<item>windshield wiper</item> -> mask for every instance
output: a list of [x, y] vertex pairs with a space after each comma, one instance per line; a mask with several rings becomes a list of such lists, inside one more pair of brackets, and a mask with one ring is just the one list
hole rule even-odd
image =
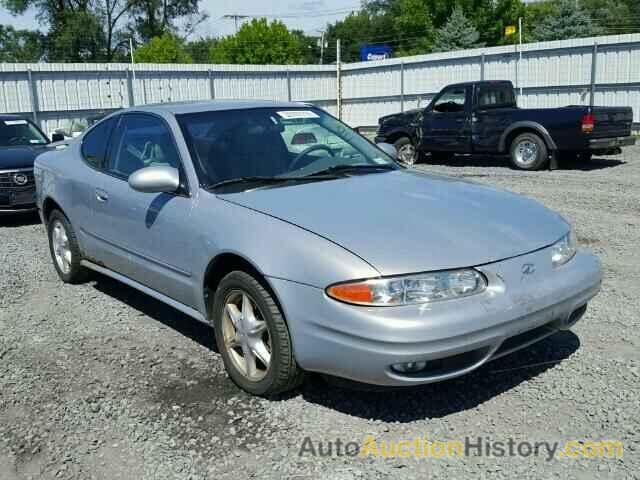
[[398, 168], [391, 164], [343, 164], [341, 165], [335, 165], [319, 171], [308, 174], [303, 178], [314, 177], [330, 174], [371, 171], [384, 171], [395, 170]]
[[221, 181], [211, 185], [207, 185], [204, 189], [211, 190], [215, 190], [219, 188], [232, 185], [247, 184], [270, 185], [291, 182], [303, 182], [313, 180], [319, 180], [334, 179], [339, 177], [331, 175], [319, 175], [312, 178], [312, 179], [305, 177], [282, 176], [278, 177], [258, 176], [247, 176], [234, 178]]

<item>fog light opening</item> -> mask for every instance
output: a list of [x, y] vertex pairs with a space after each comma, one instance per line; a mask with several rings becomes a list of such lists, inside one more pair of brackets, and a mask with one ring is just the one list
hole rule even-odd
[[423, 370], [426, 368], [427, 362], [423, 361], [417, 361], [413, 362], [408, 362], [396, 364], [392, 365], [392, 369], [397, 372], [402, 373], [415, 373]]

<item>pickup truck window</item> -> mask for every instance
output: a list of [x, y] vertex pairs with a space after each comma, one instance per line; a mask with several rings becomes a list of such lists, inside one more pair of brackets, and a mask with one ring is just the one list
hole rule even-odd
[[436, 101], [433, 108], [433, 111], [439, 113], [449, 113], [462, 112], [465, 110], [466, 98], [466, 88], [452, 88], [444, 91], [440, 97]]
[[513, 89], [510, 85], [504, 84], [502, 85], [494, 85], [480, 86], [478, 90], [478, 97], [477, 106], [483, 108], [490, 108], [503, 107], [507, 106], [511, 107], [516, 105], [516, 103]]

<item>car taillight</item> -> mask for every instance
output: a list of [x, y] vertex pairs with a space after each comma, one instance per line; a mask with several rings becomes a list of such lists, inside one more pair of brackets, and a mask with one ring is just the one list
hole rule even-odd
[[595, 119], [593, 114], [591, 113], [586, 113], [582, 118], [582, 129], [583, 133], [591, 133], [594, 129], [595, 123]]

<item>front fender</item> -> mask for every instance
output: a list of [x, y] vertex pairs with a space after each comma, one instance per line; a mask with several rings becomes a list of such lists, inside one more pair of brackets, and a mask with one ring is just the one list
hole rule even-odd
[[381, 274], [362, 258], [329, 240], [290, 223], [210, 195], [210, 197], [201, 199], [202, 204], [196, 210], [194, 220], [199, 227], [199, 249], [193, 253], [196, 257], [194, 263], [195, 284], [203, 285], [207, 268], [212, 259], [223, 253], [232, 253], [243, 258], [255, 267], [263, 276], [296, 282], [323, 289], [331, 284], [348, 280], [377, 277]]

